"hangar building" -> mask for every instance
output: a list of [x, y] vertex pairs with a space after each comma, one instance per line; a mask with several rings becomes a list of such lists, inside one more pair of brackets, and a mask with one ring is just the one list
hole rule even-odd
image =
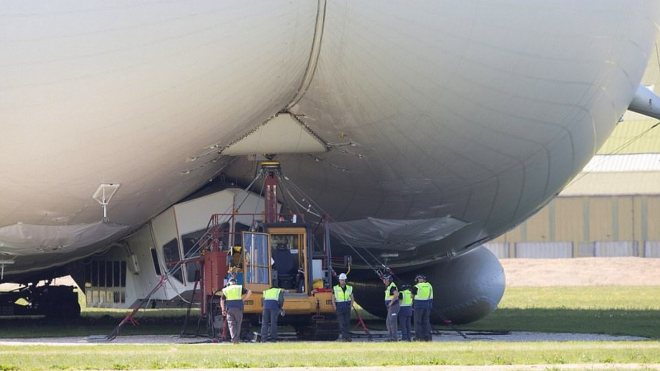
[[[524, 223], [485, 245], [500, 258], [541, 258], [602, 257], [627, 256], [660, 258], [660, 122], [632, 112], [627, 112], [610, 137], [592, 160], [576, 178], [568, 184], [557, 197]], [[656, 86], [656, 94], [660, 88], [660, 58], [653, 56], [643, 80], [645, 84]]]

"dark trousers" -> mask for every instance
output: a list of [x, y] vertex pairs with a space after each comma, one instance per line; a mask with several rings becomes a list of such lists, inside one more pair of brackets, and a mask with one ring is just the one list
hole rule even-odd
[[243, 310], [239, 308], [227, 308], [227, 317], [228, 327], [230, 332], [231, 338], [232, 343], [239, 343], [240, 335], [241, 331], [241, 327], [243, 316]]
[[402, 340], [405, 341], [411, 341], [412, 339], [411, 326], [411, 320], [412, 316], [408, 315], [401, 315], [401, 313], [399, 313], [399, 326], [401, 330], [402, 334]]
[[393, 306], [388, 306], [388, 310], [387, 315], [386, 324], [389, 334], [389, 340], [393, 340], [396, 341], [398, 337], [398, 315], [400, 307], [400, 303], [396, 302]]
[[337, 308], [336, 313], [341, 333], [344, 340], [350, 340], [351, 336], [349, 331], [350, 329], [350, 325], [351, 307], [347, 308]]
[[276, 341], [278, 339], [277, 328], [277, 324], [279, 313], [279, 309], [264, 309], [262, 313], [261, 341], [266, 343], [267, 339], [269, 326], [270, 326], [270, 337], [272, 341]]
[[428, 341], [432, 340], [431, 336], [430, 315], [431, 308], [421, 308], [415, 307], [414, 313], [415, 331], [417, 340]]

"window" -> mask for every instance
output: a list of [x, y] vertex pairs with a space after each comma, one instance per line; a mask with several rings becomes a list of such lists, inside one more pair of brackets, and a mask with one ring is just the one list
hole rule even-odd
[[177, 239], [174, 239], [163, 245], [163, 253], [167, 269], [170, 274], [179, 281], [183, 283], [183, 275], [181, 267], [176, 265], [181, 259], [179, 251], [178, 243]]
[[270, 279], [268, 245], [268, 235], [259, 233], [244, 233], [243, 240], [245, 257], [245, 277], [246, 283], [253, 284], [261, 284], [270, 285]]
[[126, 298], [125, 293], [126, 281], [127, 261], [95, 260], [85, 267], [85, 277], [86, 297], [87, 303], [91, 306], [110, 306], [114, 303], [125, 303]]
[[242, 246], [241, 233], [243, 232], [247, 232], [250, 230], [250, 226], [247, 225], [240, 222], [236, 222], [235, 225], [235, 236], [238, 236], [235, 238], [234, 245], [237, 246]]
[[[204, 241], [203, 239], [207, 229], [203, 229], [183, 235], [182, 236], [183, 248], [184, 256], [186, 259], [200, 256], [200, 252]], [[199, 281], [199, 262], [191, 262], [186, 264], [186, 278], [188, 282]]]
[[162, 274], [159, 263], [156, 249], [153, 249], [152, 247], [151, 252], [152, 258], [156, 274], [156, 275], [161, 276]]

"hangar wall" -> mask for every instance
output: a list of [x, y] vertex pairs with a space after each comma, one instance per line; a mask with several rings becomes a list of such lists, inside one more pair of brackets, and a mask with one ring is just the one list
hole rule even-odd
[[499, 258], [552, 258], [632, 256], [660, 258], [660, 195], [623, 195], [619, 196], [562, 196], [558, 197], [532, 217], [516, 228], [485, 245], [490, 250]]
[[[485, 245], [500, 258], [549, 258], [634, 256], [639, 257], [660, 258], [660, 121], [632, 112], [626, 112], [613, 132], [594, 158], [585, 168], [558, 196], [535, 215], [514, 229]], [[656, 44], [655, 53], [649, 60], [642, 83], [659, 93], [660, 89], [660, 39], [659, 35]]]

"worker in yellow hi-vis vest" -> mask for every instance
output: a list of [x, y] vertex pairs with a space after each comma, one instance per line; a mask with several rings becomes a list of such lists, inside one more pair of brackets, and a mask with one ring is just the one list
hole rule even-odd
[[278, 340], [277, 325], [278, 317], [281, 313], [283, 314], [282, 308], [284, 299], [283, 289], [275, 287], [273, 287], [263, 292], [263, 308], [262, 315], [261, 342], [266, 343], [268, 340], [269, 328], [270, 326], [270, 341], [275, 342]]
[[382, 280], [386, 287], [384, 294], [385, 304], [387, 311], [386, 325], [389, 335], [387, 341], [397, 341], [398, 333], [398, 315], [400, 308], [399, 293], [396, 284], [394, 283], [391, 275], [386, 274], [382, 276]]
[[350, 325], [350, 319], [352, 306], [354, 301], [353, 292], [353, 287], [346, 284], [347, 276], [345, 273], [341, 273], [338, 278], [340, 284], [333, 286], [332, 305], [335, 310], [339, 324], [340, 329], [342, 336], [342, 341], [351, 342]]
[[415, 284], [411, 290], [413, 298], [414, 321], [415, 325], [416, 340], [421, 341], [432, 341], [430, 318], [430, 314], [432, 309], [433, 299], [433, 289], [430, 283], [426, 282], [426, 276], [422, 274], [418, 274], [416, 277], [417, 284]]
[[241, 325], [243, 317], [244, 301], [253, 293], [242, 285], [236, 284], [236, 280], [232, 278], [228, 282], [228, 286], [222, 289], [221, 307], [223, 316], [227, 316], [226, 317], [231, 337], [232, 344], [238, 344], [240, 339]]
[[410, 285], [402, 285], [400, 293], [400, 309], [398, 317], [399, 317], [399, 327], [401, 331], [402, 335], [402, 341], [412, 341], [411, 328], [411, 319], [413, 314], [412, 307], [413, 301], [412, 294], [410, 289]]

